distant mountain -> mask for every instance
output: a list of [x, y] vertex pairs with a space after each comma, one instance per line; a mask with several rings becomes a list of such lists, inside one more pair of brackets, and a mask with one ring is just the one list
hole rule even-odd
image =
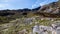
[[40, 15], [38, 16], [42, 15], [44, 17], [60, 17], [60, 1], [56, 2], [55, 2], [42, 6], [40, 6], [34, 9], [29, 9], [27, 8], [15, 10], [8, 10], [10, 9], [4, 10], [0, 10], [0, 16], [1, 16], [14, 15], [18, 14], [21, 15], [26, 15], [30, 13], [32, 13], [36, 15]]

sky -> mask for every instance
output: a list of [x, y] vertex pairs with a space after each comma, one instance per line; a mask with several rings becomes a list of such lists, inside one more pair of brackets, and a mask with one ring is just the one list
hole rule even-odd
[[29, 9], [35, 8], [39, 6], [42, 6], [46, 4], [50, 4], [48, 3], [59, 1], [57, 0], [0, 0], [0, 10], [7, 9], [20, 9], [27, 8], [31, 8]]

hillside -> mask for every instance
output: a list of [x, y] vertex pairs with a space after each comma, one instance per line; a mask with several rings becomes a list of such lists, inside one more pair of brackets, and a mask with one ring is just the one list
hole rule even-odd
[[54, 2], [43, 6], [38, 10], [37, 14], [39, 14], [40, 16], [40, 14], [44, 16], [45, 17], [52, 17], [57, 18], [55, 17], [60, 17], [60, 6], [59, 2], [60, 4], [59, 0], [58, 2]]

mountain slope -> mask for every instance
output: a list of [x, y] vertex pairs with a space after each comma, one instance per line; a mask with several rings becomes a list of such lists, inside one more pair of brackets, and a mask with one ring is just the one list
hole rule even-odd
[[37, 14], [42, 15], [46, 17], [60, 17], [60, 6], [59, 2], [60, 4], [59, 0], [58, 2], [54, 2], [43, 6], [38, 10]]

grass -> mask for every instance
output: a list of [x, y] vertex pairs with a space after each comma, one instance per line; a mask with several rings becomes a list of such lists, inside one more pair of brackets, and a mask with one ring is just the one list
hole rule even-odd
[[[19, 31], [23, 31], [21, 30], [26, 29], [27, 32], [29, 32], [27, 33], [32, 32], [32, 27], [36, 25], [35, 22], [37, 22], [37, 24], [46, 26], [50, 26], [54, 21], [48, 20], [43, 20], [37, 19], [33, 20], [32, 24], [27, 24], [23, 23], [23, 22], [25, 18], [24, 17], [19, 19], [21, 19], [21, 21], [19, 22], [17, 22], [17, 24], [20, 23], [17, 27], [16, 29], [16, 25], [14, 25], [8, 28], [8, 31], [3, 31], [3, 34], [15, 34]], [[55, 21], [56, 21], [60, 20], [60, 19], [56, 19]]]

